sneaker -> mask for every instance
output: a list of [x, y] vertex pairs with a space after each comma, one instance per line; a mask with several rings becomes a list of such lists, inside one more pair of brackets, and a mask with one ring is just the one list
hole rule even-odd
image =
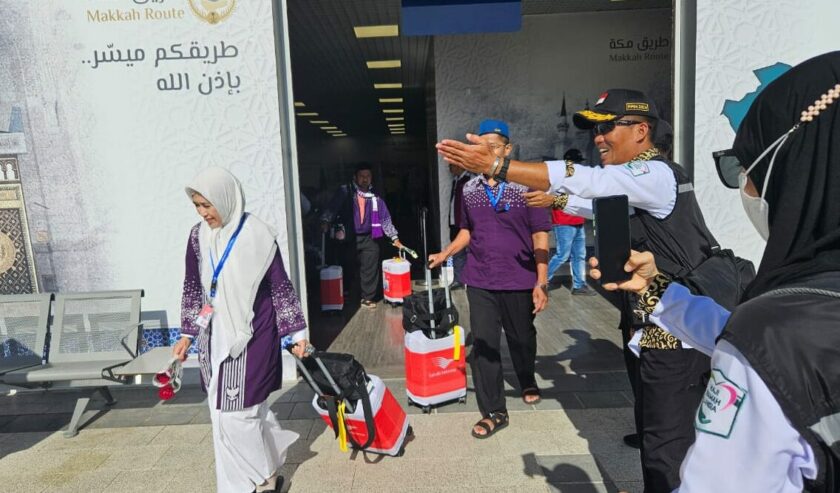
[[369, 300], [362, 300], [361, 305], [363, 307], [370, 309], [375, 309], [376, 307], [376, 302]]
[[585, 287], [571, 289], [573, 290], [571, 292], [572, 295], [587, 296], [593, 296], [597, 295], [597, 292], [587, 286], [583, 286]]

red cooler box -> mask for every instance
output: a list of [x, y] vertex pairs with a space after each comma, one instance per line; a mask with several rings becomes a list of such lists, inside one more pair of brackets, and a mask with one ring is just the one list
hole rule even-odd
[[449, 401], [458, 400], [465, 403], [466, 397], [466, 372], [464, 331], [459, 325], [451, 335], [436, 339], [430, 339], [421, 330], [405, 333], [405, 350], [406, 392], [410, 402], [423, 407], [424, 412], [428, 412], [430, 406]]
[[385, 300], [391, 303], [402, 303], [404, 298], [411, 294], [410, 262], [402, 258], [398, 257], [382, 261], [383, 279], [383, 287]]
[[323, 311], [342, 310], [344, 302], [343, 291], [343, 278], [342, 267], [337, 265], [323, 267], [320, 272], [320, 287], [321, 309]]
[[[385, 455], [398, 456], [403, 455], [406, 437], [413, 435], [405, 412], [379, 377], [369, 374], [370, 381], [368, 384], [375, 431], [375, 437], [372, 443], [363, 450]], [[353, 413], [345, 413], [345, 424], [348, 434], [356, 443], [363, 444], [368, 440], [367, 426], [361, 401], [356, 401]], [[318, 404], [319, 397], [316, 393], [311, 404], [328, 426], [332, 427], [328, 411]]]

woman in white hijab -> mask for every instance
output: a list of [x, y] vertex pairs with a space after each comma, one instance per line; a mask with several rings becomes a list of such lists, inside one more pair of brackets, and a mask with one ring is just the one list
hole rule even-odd
[[174, 348], [174, 355], [184, 360], [193, 340], [197, 343], [202, 383], [208, 394], [214, 443], [217, 486], [219, 492], [281, 491], [282, 479], [279, 475], [288, 447], [299, 437], [296, 433], [282, 430], [266, 400], [271, 392], [281, 387], [281, 340], [288, 335], [295, 344], [292, 349], [296, 355], [303, 356], [306, 345], [304, 320], [299, 301], [285, 271], [273, 230], [254, 215], [244, 212], [245, 199], [240, 184], [232, 174], [221, 168], [208, 168], [192, 180], [186, 191], [203, 221], [193, 227], [188, 241], [182, 303], [182, 336]]

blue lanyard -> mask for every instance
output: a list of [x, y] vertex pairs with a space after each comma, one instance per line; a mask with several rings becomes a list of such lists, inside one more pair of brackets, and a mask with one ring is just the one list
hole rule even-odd
[[[506, 182], [501, 182], [498, 189], [497, 193], [494, 197], [491, 187], [487, 183], [483, 183], [485, 192], [491, 205], [494, 210], [498, 212], [497, 206], [504, 192], [506, 186]], [[510, 204], [506, 203], [503, 210], [506, 211], [510, 209]]]
[[214, 270], [210, 288], [210, 296], [211, 300], [215, 298], [218, 280], [219, 276], [233, 246], [241, 231], [247, 217], [247, 215], [243, 214], [238, 226], [228, 243], [224, 252], [219, 261], [219, 265], [214, 265], [214, 263], [211, 250], [210, 256], [211, 268]]

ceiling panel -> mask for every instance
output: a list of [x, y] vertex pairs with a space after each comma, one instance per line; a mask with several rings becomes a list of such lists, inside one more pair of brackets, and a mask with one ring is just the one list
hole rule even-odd
[[[292, 70], [295, 100], [306, 103], [305, 110], [320, 113], [317, 118], [298, 118], [297, 132], [303, 139], [332, 138], [310, 123], [309, 119], [325, 120], [345, 131], [352, 137], [383, 136], [388, 133], [379, 97], [403, 97], [407, 132], [424, 130], [425, 100], [424, 88], [431, 46], [431, 37], [397, 37], [356, 39], [353, 26], [399, 24], [401, 0], [287, 0]], [[523, 15], [537, 15], [593, 11], [671, 7], [671, 0], [522, 0]], [[365, 61], [395, 59], [401, 59], [402, 67], [398, 69], [367, 69]], [[372, 85], [377, 82], [402, 82], [403, 89], [375, 90]]]

